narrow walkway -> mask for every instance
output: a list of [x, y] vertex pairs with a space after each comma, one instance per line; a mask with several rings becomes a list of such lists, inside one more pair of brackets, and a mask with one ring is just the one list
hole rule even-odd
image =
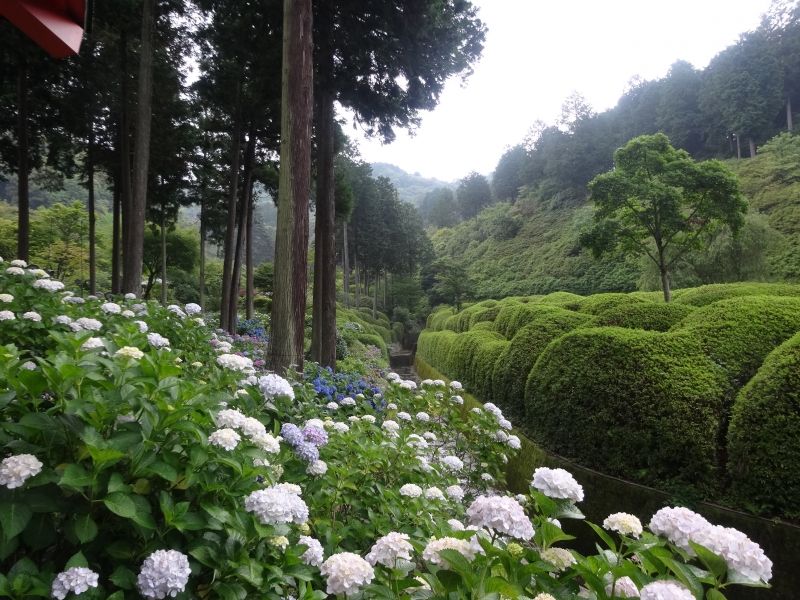
[[397, 344], [392, 344], [389, 349], [389, 358], [390, 368], [399, 375], [405, 379], [409, 379], [419, 383], [419, 378], [414, 367], [414, 352], [411, 350], [404, 350]]

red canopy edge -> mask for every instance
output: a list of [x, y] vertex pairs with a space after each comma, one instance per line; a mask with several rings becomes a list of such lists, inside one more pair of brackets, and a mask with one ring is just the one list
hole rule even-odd
[[83, 21], [85, 13], [85, 2], [57, 0], [2, 0], [0, 4], [0, 13], [54, 58], [63, 58], [78, 53], [83, 35]]

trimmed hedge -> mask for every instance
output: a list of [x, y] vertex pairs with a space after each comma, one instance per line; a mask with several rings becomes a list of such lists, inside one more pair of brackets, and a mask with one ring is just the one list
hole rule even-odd
[[[575, 315], [575, 313], [559, 306], [529, 303], [531, 304], [517, 304], [503, 308], [500, 312], [494, 322], [494, 329], [509, 340], [513, 339], [519, 330], [531, 323], [561, 318], [566, 313]], [[582, 323], [592, 319], [589, 317], [581, 319]]]
[[468, 329], [472, 330], [476, 324], [486, 322], [491, 323], [494, 321], [501, 309], [500, 304], [496, 304], [491, 307], [485, 307], [471, 313], [468, 324]]
[[741, 283], [719, 284], [711, 284], [698, 287], [676, 290], [673, 294], [673, 303], [688, 304], [695, 306], [704, 306], [722, 300], [742, 296], [800, 296], [800, 285], [773, 283], [753, 283], [743, 282]]
[[728, 437], [728, 470], [731, 480], [731, 494], [739, 504], [757, 513], [800, 519], [800, 414], [800, 334], [794, 336], [770, 353], [757, 373], [740, 392], [733, 407]]
[[646, 301], [625, 293], [600, 293], [592, 295], [581, 300], [578, 305], [578, 311], [594, 315], [623, 306], [635, 304], [641, 304]]
[[665, 332], [684, 319], [687, 315], [695, 310], [693, 306], [682, 304], [670, 303], [639, 302], [630, 304], [624, 304], [604, 310], [598, 314], [596, 324], [600, 326], [614, 326], [632, 329], [641, 329]]
[[435, 331], [424, 330], [420, 335], [417, 344], [417, 355], [433, 367], [445, 373], [451, 374], [448, 358], [453, 344], [459, 335], [449, 330]]
[[449, 307], [445, 308], [439, 309], [429, 315], [426, 321], [426, 328], [435, 331], [440, 331], [444, 329], [446, 320], [451, 317], [454, 313], [453, 309]]
[[471, 329], [471, 331], [494, 331], [494, 325], [492, 321], [482, 321], [475, 324]]
[[388, 359], [388, 351], [387, 344], [381, 336], [374, 334], [362, 332], [354, 332], [353, 337], [358, 341], [365, 345], [370, 345], [375, 346], [380, 349], [383, 358]]
[[593, 320], [592, 316], [550, 306], [536, 306], [540, 311], [538, 315], [533, 315], [532, 320], [518, 331], [500, 357], [495, 363], [491, 378], [494, 401], [503, 408], [512, 420], [521, 418], [524, 414], [524, 401], [525, 385], [529, 374], [539, 356], [550, 342], [570, 331], [589, 323]]
[[552, 304], [572, 309], [576, 308], [585, 297], [568, 292], [553, 292], [544, 296], [535, 301], [544, 304]]
[[448, 367], [445, 371], [454, 378], [459, 380], [471, 389], [475, 388], [476, 383], [473, 378], [471, 370], [473, 357], [479, 346], [489, 341], [504, 341], [503, 337], [495, 332], [479, 331], [469, 331], [457, 336], [451, 345], [447, 360]]
[[689, 493], [713, 491], [717, 487], [716, 442], [726, 385], [725, 378], [692, 336], [684, 333], [661, 333], [606, 327], [576, 330], [549, 344], [532, 369], [525, 389], [526, 426], [544, 447], [608, 474]]
[[696, 309], [671, 330], [688, 332], [699, 342], [712, 361], [724, 370], [734, 388], [741, 388], [758, 370], [768, 353], [800, 330], [800, 298], [768, 296], [746, 296], [721, 301]]
[[464, 377], [465, 382], [474, 393], [485, 401], [496, 401], [492, 381], [492, 374], [495, 366], [504, 352], [509, 347], [510, 342], [492, 332], [487, 332], [487, 336], [478, 340], [473, 352]]

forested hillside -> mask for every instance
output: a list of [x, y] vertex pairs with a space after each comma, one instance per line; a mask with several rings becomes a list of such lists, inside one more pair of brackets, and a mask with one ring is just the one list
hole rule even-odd
[[413, 204], [418, 207], [427, 193], [441, 187], [452, 187], [453, 184], [433, 178], [427, 178], [422, 176], [417, 173], [411, 174], [400, 168], [394, 165], [386, 163], [371, 163], [371, 165], [374, 176], [378, 177], [382, 176], [388, 178], [396, 188], [400, 199]]
[[580, 235], [591, 225], [593, 209], [589, 204], [588, 182], [613, 166], [614, 151], [636, 136], [664, 132], [676, 148], [684, 149], [696, 160], [721, 159], [739, 176], [742, 190], [750, 206], [744, 227], [735, 237], [723, 227], [703, 240], [704, 251], [683, 256], [671, 274], [672, 284], [681, 287], [709, 283], [748, 280], [799, 280], [800, 268], [797, 234], [800, 230], [797, 194], [800, 139], [791, 134], [800, 100], [800, 9], [787, 3], [775, 3], [757, 30], [743, 34], [738, 42], [718, 54], [703, 71], [683, 61], [676, 62], [664, 78], [651, 81], [635, 81], [613, 109], [597, 114], [579, 94], [572, 94], [564, 103], [560, 120], [549, 125], [538, 121], [522, 143], [507, 150], [499, 160], [488, 192], [475, 201], [476, 173], [463, 178], [455, 194], [440, 189], [429, 194], [422, 214], [429, 226], [437, 257], [463, 268], [470, 279], [475, 299], [563, 290], [580, 293], [658, 288], [658, 275], [646, 261], [612, 254], [596, 261], [580, 244]]

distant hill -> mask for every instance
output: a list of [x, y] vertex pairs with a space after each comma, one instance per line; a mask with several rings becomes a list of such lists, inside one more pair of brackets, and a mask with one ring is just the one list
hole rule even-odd
[[447, 182], [432, 178], [427, 178], [422, 176], [417, 173], [411, 174], [401, 168], [391, 164], [385, 163], [371, 163], [374, 177], [385, 176], [394, 184], [398, 191], [400, 199], [412, 203], [417, 207], [427, 193], [437, 188], [442, 187], [455, 188], [456, 182]]

